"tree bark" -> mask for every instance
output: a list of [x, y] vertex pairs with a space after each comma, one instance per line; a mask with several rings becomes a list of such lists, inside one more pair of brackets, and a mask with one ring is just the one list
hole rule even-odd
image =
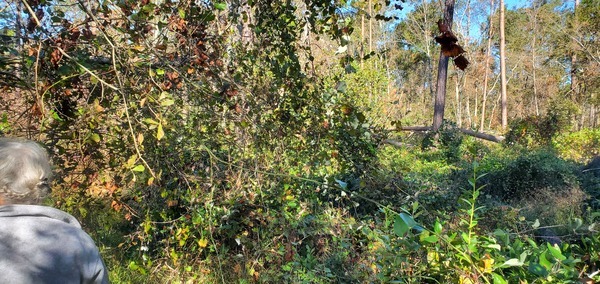
[[[433, 130], [436, 131], [439, 129], [443, 121], [444, 116], [445, 104], [446, 87], [447, 75], [448, 64], [449, 58], [447, 57], [440, 50], [440, 55], [438, 67], [437, 86], [434, 105], [434, 109]], [[453, 17], [455, 0], [445, 0], [444, 19], [444, 24], [451, 30], [453, 21]]]
[[502, 128], [505, 129], [507, 128], [507, 97], [506, 68], [505, 61], [506, 57], [505, 52], [505, 32], [504, 34], [505, 26], [505, 7], [504, 0], [500, 0], [500, 53], [500, 58], [501, 80], [501, 100]]

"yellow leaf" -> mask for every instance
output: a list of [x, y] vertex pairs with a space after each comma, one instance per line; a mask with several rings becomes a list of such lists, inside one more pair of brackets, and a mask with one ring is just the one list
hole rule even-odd
[[161, 140], [164, 136], [165, 134], [163, 129], [162, 124], [158, 124], [157, 133], [157, 140]]
[[492, 271], [492, 267], [494, 263], [494, 259], [490, 258], [485, 258], [481, 261], [483, 261], [483, 267], [481, 267], [484, 273], [491, 273]]
[[103, 112], [104, 110], [104, 108], [100, 105], [98, 100], [95, 100], [94, 103], [94, 108], [96, 112]]
[[201, 248], [205, 248], [207, 246], [208, 242], [208, 240], [206, 239], [200, 239], [199, 241], [198, 239], [198, 244]]

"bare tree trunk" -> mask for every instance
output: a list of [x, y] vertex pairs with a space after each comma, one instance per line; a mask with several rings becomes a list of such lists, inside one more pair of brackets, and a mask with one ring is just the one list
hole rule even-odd
[[460, 95], [459, 80], [458, 76], [455, 76], [455, 89], [456, 109], [456, 122], [459, 127], [462, 125], [462, 113], [461, 109], [462, 107], [460, 99]]
[[506, 71], [505, 58], [506, 60], [505, 49], [505, 35], [504, 31], [505, 15], [505, 9], [504, 0], [500, 0], [500, 58], [501, 80], [501, 98], [502, 120], [502, 128], [505, 129], [507, 128], [507, 100]]
[[491, 52], [491, 41], [493, 33], [493, 23], [492, 18], [494, 6], [494, 0], [490, 0], [490, 15], [488, 37], [485, 64], [484, 68], [485, 72], [484, 76], [483, 93], [480, 128], [480, 132], [484, 131], [485, 116], [488, 87], [488, 80], [489, 76], [488, 74], [490, 54]]
[[[22, 33], [23, 29], [23, 22], [22, 18], [23, 10], [22, 12], [23, 7], [21, 1], [16, 1], [16, 8], [15, 23], [16, 49], [19, 54], [23, 54], [23, 48], [25, 41], [24, 37]], [[17, 73], [16, 76], [19, 78], [23, 78], [23, 74], [20, 62], [14, 65]]]
[[534, 12], [533, 21], [533, 33], [531, 37], [532, 39], [532, 71], [533, 87], [534, 103], [536, 116], [540, 116], [537, 91], [536, 70], [536, 37], [535, 35], [537, 27], [537, 11], [532, 11], [533, 14]]
[[373, 15], [372, 6], [372, 2], [373, 1], [369, 0], [368, 4], [369, 6], [369, 53], [373, 52], [372, 51], [372, 27]]
[[[578, 94], [577, 83], [578, 85], [577, 76], [577, 55], [573, 49], [571, 57], [571, 73], [570, 71], [571, 79], [571, 84], [570, 88], [572, 96], [576, 99]], [[579, 27], [576, 13], [580, 2], [580, 0], [575, 0], [574, 12], [573, 29], [578, 30]], [[578, 43], [574, 43], [575, 46]], [[575, 33], [573, 34], [577, 34], [579, 33]]]
[[365, 34], [364, 36], [365, 30], [365, 16], [364, 11], [361, 16], [361, 32], [360, 51], [360, 65], [361, 69], [363, 68], [364, 64], [363, 62], [364, 58], [364, 42]]
[[[440, 55], [438, 67], [437, 88], [435, 98], [434, 108], [433, 131], [438, 131], [443, 121], [445, 105], [446, 85], [448, 64], [449, 58], [447, 57], [440, 50]], [[455, 0], [445, 0], [444, 17], [444, 24], [451, 30], [453, 21], [453, 17]]]

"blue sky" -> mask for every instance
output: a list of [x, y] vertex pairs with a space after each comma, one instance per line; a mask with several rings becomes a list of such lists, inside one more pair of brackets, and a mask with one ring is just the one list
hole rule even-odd
[[[479, 38], [481, 35], [480, 28], [480, 24], [482, 21], [486, 21], [487, 14], [489, 13], [489, 8], [487, 8], [484, 13], [484, 15], [477, 18], [472, 18], [471, 21], [469, 35], [472, 38]], [[532, 1], [516, 0], [504, 0], [506, 6], [508, 10], [512, 10], [521, 8], [530, 5]], [[405, 1], [408, 3], [402, 3], [399, 1], [395, 1], [404, 7], [404, 9], [400, 11], [398, 16], [402, 19], [406, 14], [410, 13], [413, 9], [409, 2], [414, 2], [412, 1]], [[460, 21], [461, 19], [460, 11], [461, 7], [459, 7], [460, 3], [458, 3], [455, 9], [454, 21]], [[560, 6], [567, 8], [567, 9], [572, 8], [574, 0], [562, 0], [563, 5]], [[499, 0], [494, 0], [496, 6]]]

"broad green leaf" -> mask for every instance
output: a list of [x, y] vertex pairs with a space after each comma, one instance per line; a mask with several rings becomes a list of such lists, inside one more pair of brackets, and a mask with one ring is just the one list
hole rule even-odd
[[139, 172], [143, 172], [145, 169], [146, 168], [142, 165], [139, 165], [135, 166], [132, 170], [132, 171]]
[[437, 236], [433, 235], [426, 237], [421, 239], [421, 242], [431, 243], [429, 244], [437, 243], [439, 239], [438, 238]]
[[436, 221], [435, 225], [434, 223], [434, 231], [436, 234], [440, 234], [441, 233], [443, 228], [442, 227], [441, 223], [439, 221]]
[[411, 215], [404, 213], [400, 213], [399, 215], [402, 219], [407, 225], [409, 228], [413, 228], [418, 225]]
[[535, 229], [537, 229], [540, 225], [540, 223], [538, 219], [536, 219], [534, 223], [533, 225], [532, 223], [532, 228]]
[[159, 75], [163, 75], [165, 74], [165, 70], [164, 69], [160, 69], [160, 68], [156, 70], [156, 74]]
[[547, 251], [546, 251], [540, 255], [539, 258], [539, 264], [545, 268], [546, 270], [550, 270], [552, 267], [552, 263], [547, 259], [546, 255]]
[[492, 277], [493, 281], [494, 284], [508, 284], [508, 283], [501, 275], [494, 273], [492, 273]]
[[553, 257], [560, 261], [562, 261], [566, 259], [566, 257], [561, 253], [560, 248], [556, 245], [554, 245], [554, 246], [549, 243], [547, 243], [547, 246], [549, 250]]
[[399, 236], [403, 236], [408, 232], [409, 228], [407, 224], [402, 219], [399, 215], [397, 215], [394, 220], [394, 224], [393, 229], [395, 234]]

